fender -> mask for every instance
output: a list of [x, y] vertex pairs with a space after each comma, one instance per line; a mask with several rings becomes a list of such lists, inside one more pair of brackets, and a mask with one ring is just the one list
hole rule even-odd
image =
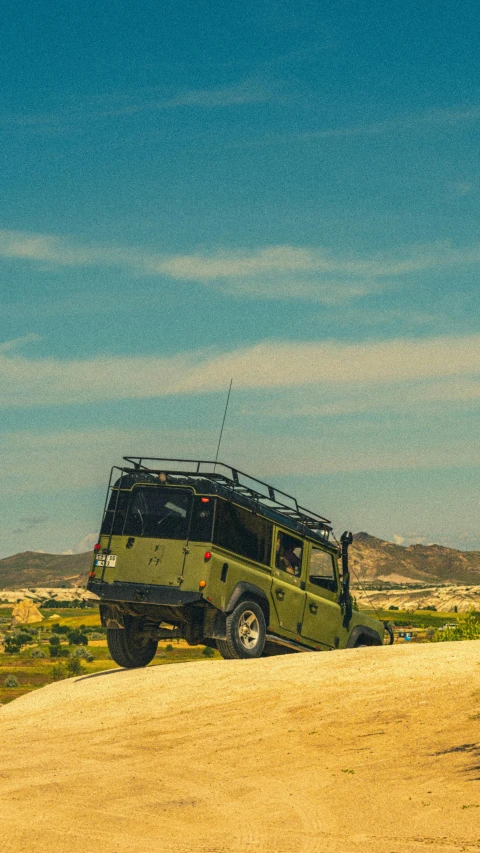
[[247, 594], [261, 599], [266, 602], [267, 610], [267, 614], [269, 611], [269, 602], [267, 594], [260, 588], [248, 582], [239, 582], [235, 587], [225, 608], [225, 613], [229, 613], [233, 611], [240, 599]]
[[346, 645], [346, 648], [350, 648], [354, 647], [359, 639], [363, 636], [370, 641], [368, 645], [382, 645], [382, 641], [381, 638], [377, 632], [366, 626], [356, 625], [351, 632]]

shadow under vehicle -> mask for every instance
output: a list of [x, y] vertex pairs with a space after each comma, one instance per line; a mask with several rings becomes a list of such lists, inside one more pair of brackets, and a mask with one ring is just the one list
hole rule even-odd
[[230, 466], [209, 461], [124, 457], [125, 467], [112, 469], [99, 540], [96, 545], [87, 588], [99, 596], [101, 617], [112, 658], [123, 667], [143, 666], [153, 659], [159, 640], [181, 637], [193, 646], [202, 643], [217, 648], [224, 658], [253, 658], [274, 654], [383, 644], [385, 624], [353, 609], [349, 586], [348, 549], [353, 535], [344, 532], [340, 544], [334, 539], [329, 520], [300, 506], [294, 497]]

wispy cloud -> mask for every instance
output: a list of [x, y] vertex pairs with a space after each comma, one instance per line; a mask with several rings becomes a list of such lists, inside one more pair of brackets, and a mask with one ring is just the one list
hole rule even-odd
[[450, 182], [447, 186], [447, 188], [452, 195], [457, 197], [462, 198], [470, 194], [475, 190], [476, 186], [473, 181], [456, 181]]
[[[34, 359], [6, 351], [0, 353], [0, 398], [3, 406], [33, 406], [93, 402], [99, 400], [135, 399], [173, 395], [207, 393], [223, 390], [232, 376], [237, 390], [280, 389], [314, 386], [322, 388], [365, 385], [373, 387], [384, 384], [446, 380], [456, 378], [463, 381], [480, 375], [480, 335], [464, 337], [440, 337], [418, 340], [395, 340], [357, 344], [330, 342], [303, 344], [269, 341], [227, 352], [205, 350], [182, 353], [173, 356], [115, 357], [100, 357], [82, 360]], [[472, 382], [464, 384], [464, 399], [475, 399]]]
[[333, 386], [327, 383], [315, 388], [303, 386], [289, 391], [287, 405], [283, 399], [277, 400], [278, 395], [270, 395], [267, 401], [250, 403], [242, 405], [242, 412], [245, 416], [280, 421], [297, 420], [301, 418], [327, 418], [348, 415], [361, 415], [374, 412], [388, 414], [394, 412], [401, 412], [408, 415], [416, 410], [428, 410], [430, 413], [440, 411], [444, 413], [447, 405], [464, 404], [464, 409], [473, 405], [476, 409], [480, 403], [480, 380], [476, 378], [465, 378], [458, 376], [451, 378], [428, 378], [419, 380], [412, 376], [409, 380], [392, 382], [345, 384]]
[[29, 343], [38, 341], [40, 338], [38, 334], [30, 333], [24, 336], [6, 341], [0, 344], [0, 354], [8, 351], [14, 349], [21, 347]]
[[36, 529], [45, 525], [49, 521], [48, 516], [29, 516], [27, 517], [19, 518], [19, 526], [12, 529], [11, 534], [18, 535], [29, 533]]
[[271, 135], [263, 142], [294, 141], [309, 141], [367, 136], [375, 136], [389, 132], [399, 132], [413, 130], [436, 130], [442, 127], [452, 127], [477, 122], [480, 118], [480, 106], [471, 105], [464, 108], [438, 109], [433, 109], [420, 113], [401, 116], [373, 122], [367, 122], [354, 125], [335, 127], [275, 136]]
[[[25, 494], [39, 494], [43, 502], [47, 494], [87, 489], [104, 491], [111, 464], [122, 464], [122, 456], [141, 453], [144, 457], [213, 458], [217, 439], [217, 432], [202, 430], [155, 431], [141, 428], [133, 430], [98, 429], [49, 433], [30, 431], [7, 434], [4, 439], [5, 463], [2, 472], [2, 495]], [[420, 441], [409, 436], [397, 436], [394, 442], [388, 437], [363, 438], [356, 443], [352, 454], [352, 433], [329, 435], [327, 454], [322, 436], [303, 435], [297, 431], [282, 436], [259, 434], [254, 428], [230, 431], [225, 437], [221, 458], [245, 471], [255, 471], [258, 476], [278, 482], [279, 477], [321, 475], [348, 472], [428, 469], [480, 465], [480, 450], [468, 440], [456, 439], [432, 444], [427, 434]], [[98, 505], [98, 522], [102, 509], [102, 499], [99, 492]]]
[[325, 249], [285, 245], [266, 246], [253, 250], [219, 250], [212, 252], [173, 255], [157, 253], [133, 247], [108, 246], [96, 244], [78, 244], [72, 240], [51, 235], [7, 230], [0, 230], [0, 257], [52, 267], [76, 266], [119, 267], [129, 270], [136, 275], [161, 277], [182, 282], [197, 282], [239, 296], [253, 298], [301, 298], [330, 303], [354, 299], [387, 288], [391, 279], [432, 270], [480, 263], [480, 244], [457, 248], [448, 242], [415, 246], [389, 254], [376, 254], [369, 257], [337, 256]]
[[161, 112], [179, 108], [216, 109], [265, 103], [274, 97], [273, 87], [257, 80], [247, 80], [228, 86], [183, 90], [167, 93], [164, 87], [152, 87], [146, 90], [136, 90], [120, 93], [110, 93], [92, 98], [77, 98], [75, 103], [65, 103], [53, 112], [6, 115], [0, 116], [0, 125], [33, 130], [60, 130], [106, 119], [133, 116], [143, 113]]

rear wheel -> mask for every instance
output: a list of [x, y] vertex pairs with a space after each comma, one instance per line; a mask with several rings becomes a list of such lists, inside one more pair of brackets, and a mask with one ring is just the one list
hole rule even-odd
[[121, 666], [127, 668], [145, 667], [153, 658], [157, 650], [158, 643], [142, 630], [141, 620], [125, 615], [125, 627], [121, 629], [117, 628], [107, 629], [107, 642], [110, 653], [114, 661]]
[[217, 639], [217, 648], [224, 659], [240, 659], [257, 658], [262, 655], [265, 644], [266, 625], [264, 615], [260, 606], [255, 601], [241, 601], [227, 617], [226, 622], [226, 640]]

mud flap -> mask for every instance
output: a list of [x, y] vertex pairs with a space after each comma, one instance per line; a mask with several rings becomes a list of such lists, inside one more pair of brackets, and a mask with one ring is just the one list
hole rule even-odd
[[100, 615], [102, 627], [109, 629], [116, 628], [125, 629], [124, 618], [124, 613], [121, 607], [116, 604], [108, 604], [110, 605], [100, 604]]
[[221, 611], [212, 609], [206, 611], [204, 619], [204, 634], [205, 638], [220, 639], [226, 639], [226, 615]]

